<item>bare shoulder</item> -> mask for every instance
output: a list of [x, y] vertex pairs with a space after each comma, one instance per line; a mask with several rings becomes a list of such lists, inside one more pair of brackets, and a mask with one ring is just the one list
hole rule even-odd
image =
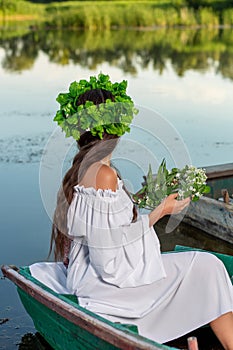
[[108, 166], [103, 164], [99, 169], [96, 176], [96, 185], [97, 189], [110, 189], [114, 191], [116, 191], [117, 187], [117, 175], [116, 171], [112, 168]]

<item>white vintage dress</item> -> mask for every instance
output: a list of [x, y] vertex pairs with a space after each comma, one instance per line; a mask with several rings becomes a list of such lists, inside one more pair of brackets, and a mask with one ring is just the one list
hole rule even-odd
[[221, 261], [211, 254], [207, 253], [190, 251], [191, 252], [161, 254], [159, 241], [154, 229], [149, 227], [149, 215], [140, 215], [136, 222], [132, 223], [132, 202], [122, 187], [122, 181], [118, 179], [118, 188], [116, 192], [79, 186], [75, 186], [74, 196], [68, 212], [68, 231], [73, 240], [69, 257], [70, 261], [67, 271], [60, 263], [37, 263], [30, 266], [32, 275], [56, 291], [62, 293], [71, 293], [76, 294], [80, 305], [113, 321], [136, 324], [140, 334], [161, 343], [174, 339], [210, 322], [226, 312], [233, 311], [233, 287], [224, 266]]

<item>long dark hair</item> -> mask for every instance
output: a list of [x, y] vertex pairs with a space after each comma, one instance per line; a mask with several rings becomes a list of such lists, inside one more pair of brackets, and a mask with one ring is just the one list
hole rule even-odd
[[[101, 160], [111, 154], [115, 148], [119, 139], [118, 135], [114, 135], [104, 132], [101, 139], [97, 136], [93, 136], [90, 131], [85, 131], [77, 142], [77, 144], [79, 151], [75, 156], [71, 167], [64, 176], [61, 187], [57, 196], [57, 205], [54, 214], [51, 237], [49, 255], [50, 255], [54, 247], [54, 257], [56, 261], [63, 260], [64, 264], [68, 266], [68, 256], [70, 244], [70, 239], [67, 234], [67, 212], [72, 200], [74, 191], [74, 186], [80, 183], [87, 170], [92, 164]], [[79, 97], [77, 103], [78, 105], [83, 104], [87, 101], [92, 101], [97, 105], [106, 101], [106, 99], [110, 99], [114, 101], [113, 95], [108, 91], [100, 89], [94, 89], [88, 91]], [[135, 205], [133, 208], [133, 221], [136, 221], [137, 217], [137, 211]], [[117, 171], [119, 179], [121, 177], [118, 171]], [[126, 188], [124, 187], [125, 191], [129, 194]]]

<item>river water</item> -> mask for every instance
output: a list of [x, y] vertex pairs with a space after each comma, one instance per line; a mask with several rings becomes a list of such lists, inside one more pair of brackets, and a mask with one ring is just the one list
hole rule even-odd
[[[20, 34], [2, 32], [0, 44], [0, 79], [1, 83], [0, 136], [1, 209], [0, 216], [1, 237], [0, 252], [0, 263], [22, 266], [46, 259], [48, 251], [52, 212], [61, 175], [69, 165], [76, 148], [70, 139], [64, 139], [52, 120], [58, 108], [56, 97], [59, 92], [67, 92], [70, 82], [103, 72], [110, 75], [112, 81], [128, 80], [128, 92], [133, 98], [140, 111], [134, 122], [130, 134], [125, 135], [114, 155], [114, 161], [131, 191], [138, 191], [149, 162], [153, 165], [154, 172], [164, 156], [167, 160], [168, 166], [181, 165], [188, 162], [199, 167], [232, 162], [233, 146], [232, 130], [233, 126], [233, 66], [232, 53], [233, 31], [229, 29], [224, 31], [188, 30], [141, 32], [130, 31], [126, 32], [90, 33], [27, 31]], [[35, 333], [34, 326], [19, 302], [15, 288], [10, 282], [3, 279], [0, 282], [0, 319], [10, 319], [0, 326], [0, 349], [13, 349], [22, 346], [22, 336], [28, 333]], [[62, 152], [52, 148], [62, 136]], [[49, 159], [44, 157], [45, 152], [55, 155]], [[37, 349], [33, 344], [30, 349]]]

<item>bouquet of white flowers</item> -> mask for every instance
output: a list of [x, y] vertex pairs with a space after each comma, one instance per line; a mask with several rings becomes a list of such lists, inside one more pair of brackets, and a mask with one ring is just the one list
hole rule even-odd
[[177, 199], [183, 199], [189, 197], [194, 201], [197, 201], [204, 193], [208, 193], [210, 191], [210, 187], [206, 183], [207, 177], [204, 170], [205, 169], [197, 168], [193, 166], [186, 165], [183, 169], [173, 168], [169, 171], [166, 167], [166, 163], [164, 158], [162, 162], [159, 167], [158, 172], [155, 178], [152, 173], [151, 165], [149, 165], [149, 170], [145, 180], [145, 184], [140, 191], [133, 195], [133, 198], [140, 208], [152, 209], [162, 202], [165, 197], [173, 193], [178, 193]]

